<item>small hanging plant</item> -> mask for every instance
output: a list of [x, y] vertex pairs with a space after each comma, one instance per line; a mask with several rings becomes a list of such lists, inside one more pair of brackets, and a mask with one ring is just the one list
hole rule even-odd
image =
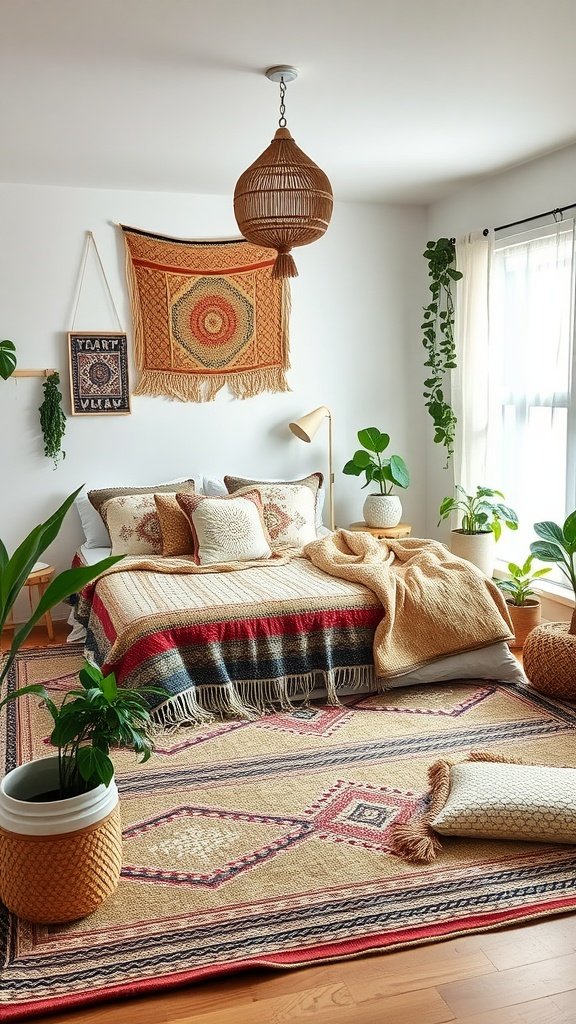
[[65, 458], [65, 453], [62, 449], [62, 440], [66, 427], [66, 418], [61, 406], [62, 396], [59, 386], [61, 377], [55, 372], [47, 377], [43, 385], [44, 393], [44, 400], [39, 408], [41, 428], [44, 440], [44, 455], [54, 460], [54, 468], [57, 468], [58, 462]]
[[421, 327], [423, 334], [423, 344], [429, 356], [424, 364], [430, 371], [424, 383], [425, 404], [433, 421], [435, 443], [444, 445], [446, 449], [446, 468], [454, 450], [454, 439], [457, 420], [453, 410], [445, 398], [445, 384], [451, 370], [456, 369], [456, 354], [454, 342], [454, 303], [452, 290], [454, 283], [462, 278], [463, 274], [455, 269], [455, 245], [452, 239], [441, 238], [436, 241], [429, 241], [423, 255], [429, 264], [430, 290], [433, 299], [424, 310], [424, 318]]

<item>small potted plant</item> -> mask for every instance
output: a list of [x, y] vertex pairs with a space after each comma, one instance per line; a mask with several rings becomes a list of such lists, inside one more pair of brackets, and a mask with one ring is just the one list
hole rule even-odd
[[509, 612], [512, 621], [515, 637], [508, 645], [514, 649], [522, 649], [528, 633], [540, 623], [541, 615], [541, 606], [532, 587], [534, 582], [552, 570], [548, 567], [532, 571], [534, 557], [531, 553], [521, 567], [513, 562], [508, 563], [509, 578], [496, 581], [498, 586], [505, 594]]
[[[544, 693], [574, 701], [576, 700], [576, 606], [569, 622], [546, 622], [535, 628], [526, 639], [523, 654], [524, 668], [529, 679], [535, 688]], [[534, 524], [534, 530], [540, 539], [530, 544], [531, 553], [539, 560], [556, 564], [568, 581], [572, 589], [572, 595], [576, 602], [576, 509], [568, 516], [563, 525], [545, 521]]]
[[92, 912], [114, 892], [118, 884], [122, 862], [122, 833], [113, 765], [109, 755], [111, 747], [122, 746], [134, 750], [144, 762], [151, 756], [152, 744], [149, 733], [150, 719], [145, 694], [160, 691], [120, 689], [113, 674], [104, 677], [99, 668], [86, 661], [79, 675], [80, 688], [68, 691], [58, 707], [45, 691], [41, 696], [54, 724], [50, 739], [58, 751], [57, 755], [28, 762], [10, 771], [0, 783], [0, 828], [3, 838], [3, 854], [0, 866], [0, 889], [5, 905], [23, 919], [38, 923], [57, 923], [78, 919]]
[[451, 531], [450, 550], [458, 556], [466, 559], [474, 564], [488, 576], [492, 576], [495, 556], [494, 543], [501, 535], [503, 523], [512, 530], [518, 529], [518, 520], [516, 512], [496, 499], [504, 498], [503, 492], [489, 488], [478, 486], [475, 494], [469, 495], [460, 485], [456, 485], [457, 497], [444, 497], [440, 505], [438, 525], [455, 512], [461, 515], [460, 527]]
[[403, 459], [396, 455], [383, 458], [382, 455], [389, 446], [390, 436], [374, 426], [359, 431], [357, 435], [359, 442], [362, 446], [346, 464], [343, 468], [343, 473], [347, 475], [360, 476], [364, 475], [366, 479], [363, 488], [376, 483], [379, 489], [367, 495], [363, 508], [364, 520], [369, 527], [383, 528], [396, 526], [400, 522], [402, 514], [402, 507], [399, 496], [392, 493], [393, 487], [408, 488], [410, 481], [409, 472]]

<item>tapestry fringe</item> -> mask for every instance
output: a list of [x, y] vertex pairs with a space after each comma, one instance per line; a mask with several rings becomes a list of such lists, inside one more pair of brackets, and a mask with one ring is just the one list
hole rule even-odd
[[[219, 391], [226, 385], [236, 398], [244, 399], [252, 397], [263, 392], [287, 392], [291, 390], [287, 381], [284, 367], [268, 367], [260, 369], [227, 374], [226, 377], [165, 371], [142, 370], [138, 383], [133, 393], [139, 395], [170, 397], [185, 402], [205, 402], [214, 400]], [[138, 343], [136, 339], [139, 329], [135, 319], [135, 356], [142, 366], [143, 355], [138, 353]]]
[[337, 668], [327, 671], [319, 670], [286, 676], [279, 679], [248, 680], [235, 684], [192, 687], [170, 698], [152, 712], [152, 720], [159, 726], [171, 731], [181, 726], [205, 724], [214, 720], [233, 717], [250, 721], [271, 713], [292, 709], [295, 701], [307, 703], [314, 691], [320, 688], [325, 689], [327, 705], [339, 706], [338, 691], [367, 689], [374, 685], [374, 674], [371, 666]]

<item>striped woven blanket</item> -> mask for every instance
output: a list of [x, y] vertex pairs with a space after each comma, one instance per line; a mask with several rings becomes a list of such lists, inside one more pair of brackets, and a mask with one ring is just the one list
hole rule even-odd
[[237, 571], [199, 573], [189, 560], [157, 559], [150, 562], [127, 558], [83, 591], [75, 615], [87, 627], [87, 650], [106, 671], [115, 671], [119, 682], [127, 686], [160, 685], [170, 695], [166, 701], [158, 700], [152, 715], [164, 725], [208, 721], [217, 716], [256, 717], [273, 707], [287, 707], [292, 699], [304, 699], [317, 687], [325, 688], [330, 703], [337, 703], [338, 690], [375, 688], [372, 648], [375, 629], [384, 612], [379, 599], [362, 585], [332, 578], [303, 558], [281, 559]]

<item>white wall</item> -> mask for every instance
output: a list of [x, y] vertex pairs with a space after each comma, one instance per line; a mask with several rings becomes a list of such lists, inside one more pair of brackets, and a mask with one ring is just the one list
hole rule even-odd
[[[545, 157], [527, 163], [484, 180], [459, 191], [429, 208], [428, 227], [429, 237], [459, 237], [468, 232], [490, 227], [496, 227], [576, 202], [576, 146], [571, 146]], [[436, 529], [438, 507], [442, 498], [453, 492], [453, 470], [444, 471], [440, 454], [434, 451], [427, 462], [427, 501], [428, 515], [425, 525], [427, 533], [445, 538], [450, 530], [447, 523]]]
[[[1, 462], [0, 535], [10, 550], [77, 485], [150, 483], [189, 474], [261, 474], [290, 477], [326, 467], [327, 433], [321, 431], [308, 446], [288, 432], [287, 422], [323, 403], [333, 408], [336, 515], [339, 526], [360, 518], [364, 494], [357, 479], [342, 476], [340, 469], [356, 448], [356, 430], [374, 424], [392, 435], [391, 453], [402, 454], [412, 472], [413, 484], [402, 496], [406, 515], [418, 534], [424, 530], [425, 460], [422, 438], [421, 370], [414, 374], [414, 360], [422, 362], [415, 341], [424, 285], [421, 254], [425, 230], [424, 209], [337, 203], [329, 230], [323, 240], [295, 252], [300, 274], [292, 286], [290, 394], [266, 394], [240, 402], [222, 392], [212, 404], [181, 403], [160, 398], [133, 397], [131, 416], [69, 417], [64, 444], [67, 459], [55, 470], [43, 454], [37, 411], [42, 397], [41, 381], [34, 379], [0, 381]], [[70, 413], [66, 334], [71, 328], [76, 288], [86, 231], [93, 230], [124, 328], [131, 327], [118, 222], [179, 237], [202, 238], [236, 237], [238, 233], [229, 197], [0, 185], [0, 336], [16, 342], [20, 368], [56, 367], [62, 376], [65, 412]], [[114, 330], [116, 322], [92, 255], [89, 261], [75, 326], [79, 330]], [[75, 512], [70, 513], [61, 534], [44, 558], [59, 567], [67, 566], [82, 537]]]

